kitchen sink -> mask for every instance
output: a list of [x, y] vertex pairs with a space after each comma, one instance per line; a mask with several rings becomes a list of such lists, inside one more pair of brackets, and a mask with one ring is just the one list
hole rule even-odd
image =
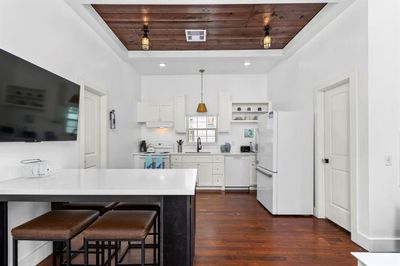
[[203, 154], [201, 153], [205, 154], [203, 153], [208, 153], [208, 154], [212, 152], [208, 152], [204, 151], [205, 152], [200, 151], [202, 152], [186, 152], [184, 153], [195, 154]]

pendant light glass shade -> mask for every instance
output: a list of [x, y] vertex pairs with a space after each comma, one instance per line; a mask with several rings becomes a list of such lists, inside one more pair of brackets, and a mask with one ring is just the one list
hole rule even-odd
[[205, 104], [206, 103], [199, 103], [198, 107], [197, 108], [197, 112], [200, 113], [205, 113], [207, 112], [207, 108]]
[[268, 49], [270, 48], [272, 43], [272, 39], [269, 32], [270, 29], [269, 26], [266, 26], [264, 30], [265, 32], [263, 40], [263, 47], [264, 49]]
[[203, 100], [203, 75], [205, 70], [204, 69], [200, 69], [199, 71], [201, 74], [201, 101], [198, 106], [197, 108], [197, 112], [200, 113], [205, 113], [207, 112], [207, 108]]
[[149, 31], [147, 26], [145, 25], [144, 24], [143, 31], [144, 33], [142, 38], [141, 41], [142, 46], [142, 50], [150, 50], [150, 40], [148, 36]]

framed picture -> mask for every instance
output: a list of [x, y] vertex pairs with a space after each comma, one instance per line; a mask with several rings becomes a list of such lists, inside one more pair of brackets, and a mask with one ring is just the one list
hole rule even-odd
[[247, 138], [254, 138], [254, 129], [244, 129], [244, 137]]

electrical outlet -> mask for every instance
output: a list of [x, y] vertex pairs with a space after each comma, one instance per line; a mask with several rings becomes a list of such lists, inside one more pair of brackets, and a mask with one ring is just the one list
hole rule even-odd
[[392, 166], [392, 156], [390, 155], [386, 155], [384, 159], [385, 159], [385, 166]]

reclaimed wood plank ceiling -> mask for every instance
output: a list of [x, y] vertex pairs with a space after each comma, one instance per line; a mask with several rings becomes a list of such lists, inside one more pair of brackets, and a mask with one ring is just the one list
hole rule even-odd
[[[262, 49], [262, 41], [265, 25], [269, 25], [272, 42], [271, 49], [282, 49], [303, 29], [327, 3], [308, 4], [249, 4], [227, 5], [112, 5], [100, 4], [92, 5], [93, 7], [128, 50], [141, 50], [141, 38], [143, 34], [143, 25], [147, 24], [150, 32], [151, 50], [165, 51], [170, 50], [255, 50]], [[207, 42], [186, 42], [185, 29], [207, 29]]]

